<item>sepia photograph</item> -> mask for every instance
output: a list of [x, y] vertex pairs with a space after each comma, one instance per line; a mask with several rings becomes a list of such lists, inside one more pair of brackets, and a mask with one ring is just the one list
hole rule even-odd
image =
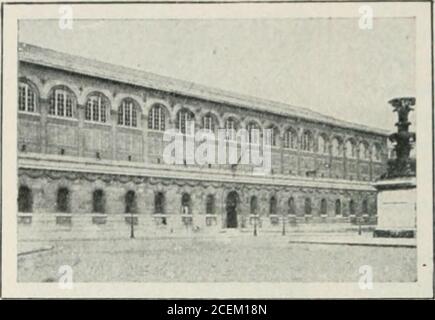
[[233, 4], [61, 4], [5, 6], [3, 69], [2, 186], [3, 292], [9, 296], [140, 297], [432, 297], [433, 256], [432, 125], [431, 7], [427, 2], [413, 3]]

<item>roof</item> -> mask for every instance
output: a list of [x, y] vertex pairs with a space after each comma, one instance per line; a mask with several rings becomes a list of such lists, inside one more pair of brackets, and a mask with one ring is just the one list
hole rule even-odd
[[20, 43], [18, 52], [19, 60], [21, 61], [99, 78], [108, 79], [114, 81], [157, 90], [176, 93], [180, 95], [193, 97], [205, 100], [266, 112], [289, 117], [294, 117], [317, 122], [326, 123], [334, 126], [362, 131], [374, 134], [385, 135], [390, 133], [385, 130], [341, 120], [319, 113], [307, 108], [298, 107], [283, 103], [236, 93], [205, 86], [190, 82], [163, 76], [152, 73], [73, 55], [25, 43]]

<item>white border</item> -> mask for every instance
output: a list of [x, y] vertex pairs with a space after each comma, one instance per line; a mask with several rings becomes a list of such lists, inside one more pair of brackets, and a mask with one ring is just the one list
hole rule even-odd
[[175, 18], [179, 19], [254, 18], [282, 18], [359, 17], [359, 8], [364, 5], [372, 6], [375, 17], [416, 17], [417, 43], [416, 57], [417, 119], [417, 156], [418, 160], [417, 173], [418, 224], [417, 231], [418, 283], [375, 283], [373, 290], [360, 290], [356, 279], [355, 283], [74, 283], [73, 290], [60, 289], [57, 283], [17, 283], [17, 223], [16, 218], [17, 206], [16, 202], [17, 194], [17, 114], [12, 107], [16, 105], [17, 87], [17, 19], [58, 19], [59, 5], [4, 5], [4, 11], [3, 66], [5, 67], [3, 77], [3, 167], [2, 210], [3, 214], [2, 289], [4, 297], [104, 297], [108, 298], [125, 297], [158, 298], [321, 298], [426, 297], [432, 297], [433, 254], [432, 213], [432, 116], [431, 83], [431, 72], [430, 3], [311, 3], [189, 4], [100, 4], [72, 5], [75, 19], [164, 19]]

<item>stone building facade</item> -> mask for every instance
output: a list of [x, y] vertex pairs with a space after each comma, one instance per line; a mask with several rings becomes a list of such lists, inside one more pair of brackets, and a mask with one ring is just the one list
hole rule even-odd
[[[384, 171], [387, 158], [387, 132], [335, 119], [306, 109], [218, 90], [25, 44], [19, 44], [18, 146], [18, 221], [21, 236], [71, 235], [76, 236], [125, 236], [133, 223], [136, 233], [145, 235], [186, 230], [190, 232], [236, 228], [242, 231], [251, 229], [278, 230], [285, 224], [290, 228], [300, 228], [306, 225], [349, 225], [357, 219], [372, 224], [376, 219], [376, 192], [372, 184]], [[240, 142], [232, 137], [237, 129], [272, 129], [268, 142], [271, 146], [272, 174], [257, 176], [252, 174], [254, 166], [250, 164], [195, 164], [167, 165], [162, 158], [164, 148], [163, 131], [176, 128], [185, 139], [190, 139], [187, 123], [194, 121], [195, 127], [215, 131], [220, 128], [227, 129], [226, 141], [240, 147]], [[250, 136], [251, 145], [256, 138]]]

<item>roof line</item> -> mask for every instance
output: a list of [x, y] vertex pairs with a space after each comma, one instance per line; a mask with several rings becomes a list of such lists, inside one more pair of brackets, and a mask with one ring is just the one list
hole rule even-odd
[[114, 81], [152, 89], [162, 91], [172, 92], [181, 95], [214, 102], [227, 104], [239, 107], [253, 109], [259, 111], [266, 112], [283, 116], [303, 119], [308, 121], [326, 123], [335, 126], [345, 128], [381, 135], [389, 135], [388, 131], [381, 129], [337, 119], [312, 110], [308, 108], [293, 106], [289, 104], [232, 92], [202, 85], [187, 81], [159, 75], [153, 73], [101, 61], [45, 48], [31, 44], [23, 43], [19, 43], [18, 55], [20, 61], [36, 64], [99, 78], [108, 79]]

